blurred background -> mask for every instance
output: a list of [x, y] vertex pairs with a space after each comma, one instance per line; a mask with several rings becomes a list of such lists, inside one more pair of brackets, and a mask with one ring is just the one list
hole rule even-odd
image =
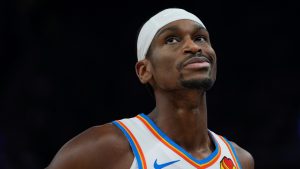
[[216, 84], [207, 94], [209, 128], [235, 142], [247, 150], [254, 156], [256, 168], [270, 169], [299, 168], [300, 153], [300, 93], [299, 38], [299, 7], [296, 2], [284, 0], [235, 1], [182, 1], [178, 0], [156, 1], [119, 1], [39, 0], [1, 0], [0, 5], [0, 119], [0, 169], [39, 169], [47, 166], [61, 146], [73, 137], [90, 127], [103, 124], [121, 118], [134, 116], [140, 113], [149, 113], [154, 106], [154, 101], [144, 86], [140, 84], [135, 74], [134, 66], [136, 61], [136, 45], [137, 31], [148, 18], [164, 8], [173, 7], [183, 8], [199, 16], [209, 30], [212, 43], [218, 57], [218, 72]]

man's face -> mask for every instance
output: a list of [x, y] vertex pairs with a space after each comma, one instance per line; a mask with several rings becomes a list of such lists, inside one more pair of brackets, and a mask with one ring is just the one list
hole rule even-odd
[[153, 77], [152, 86], [167, 90], [173, 90], [185, 88], [196, 89], [201, 89], [208, 90], [214, 83], [216, 76], [216, 55], [210, 43], [209, 34], [205, 28], [201, 27], [201, 25], [191, 20], [178, 20], [168, 24], [159, 30], [155, 36], [149, 49], [149, 56], [147, 56], [150, 61], [152, 69], [151, 69]]

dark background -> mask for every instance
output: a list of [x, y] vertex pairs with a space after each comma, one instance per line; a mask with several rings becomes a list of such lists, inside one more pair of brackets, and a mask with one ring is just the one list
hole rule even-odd
[[209, 30], [212, 43], [218, 57], [218, 74], [215, 86], [207, 93], [209, 128], [235, 142], [250, 152], [255, 158], [256, 168], [267, 168], [274, 169], [285, 168], [292, 169], [299, 168], [300, 153], [300, 117], [299, 40], [299, 7], [296, 2], [275, 0], [261, 1], [181, 1], [177, 0], [125, 2], [111, 1], [23, 0], [1, 0], [0, 5], [0, 81], [0, 169], [34, 169], [45, 168], [62, 145], [73, 137], [91, 126], [103, 124], [119, 118], [130, 117], [142, 112], [147, 113], [153, 109], [154, 102], [144, 86], [140, 84], [135, 74], [134, 67], [136, 60], [136, 42], [137, 32], [145, 20], [162, 9], [170, 7], [178, 7], [183, 8], [199, 16]]

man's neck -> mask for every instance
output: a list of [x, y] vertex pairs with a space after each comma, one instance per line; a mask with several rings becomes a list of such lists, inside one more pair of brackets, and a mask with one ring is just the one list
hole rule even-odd
[[155, 92], [156, 102], [156, 107], [153, 111], [149, 116], [163, 132], [167, 134], [170, 138], [186, 150], [192, 154], [201, 158], [201, 154], [206, 154], [211, 152], [213, 148], [208, 134], [207, 123], [207, 117], [206, 96], [205, 92], [201, 91], [174, 91], [170, 92]]

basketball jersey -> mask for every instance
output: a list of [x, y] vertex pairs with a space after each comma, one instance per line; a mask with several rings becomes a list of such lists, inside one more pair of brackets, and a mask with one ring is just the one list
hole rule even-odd
[[143, 114], [139, 114], [138, 116], [132, 118], [119, 120], [113, 122], [124, 134], [127, 138], [133, 151], [135, 157], [130, 169], [202, 169], [241, 169], [240, 161], [239, 162], [235, 151], [231, 143], [225, 138], [210, 131], [209, 132], [215, 146], [215, 150], [207, 157], [203, 159], [199, 160], [194, 157], [171, 139], [159, 129], [151, 119], [147, 115]]

